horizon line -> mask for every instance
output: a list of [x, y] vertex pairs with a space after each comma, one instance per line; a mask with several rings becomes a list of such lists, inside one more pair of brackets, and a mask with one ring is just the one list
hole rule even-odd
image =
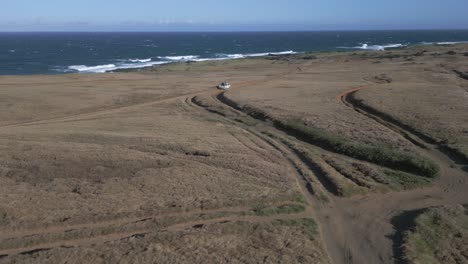
[[378, 32], [387, 31], [440, 31], [463, 30], [468, 30], [468, 28], [446, 28], [442, 29], [438, 28], [431, 29], [425, 28], [416, 28], [412, 29], [335, 29], [313, 30], [251, 30], [228, 30], [224, 31], [220, 30], [205, 30], [183, 31], [184, 30], [164, 31], [159, 30], [151, 31], [131, 31], [97, 30], [70, 31], [54, 30], [39, 30], [10, 31], [0, 31], [0, 35], [2, 33], [272, 33], [305, 32], [303, 33], [310, 32], [365, 32], [380, 31]]

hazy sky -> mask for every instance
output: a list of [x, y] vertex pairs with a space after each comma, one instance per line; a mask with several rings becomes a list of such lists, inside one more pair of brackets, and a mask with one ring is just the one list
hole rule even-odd
[[215, 31], [284, 30], [333, 30], [372, 29], [397, 29], [468, 28], [468, 0], [270, 0], [232, 0], [228, 1], [214, 0], [82, 0], [9, 0], [1, 2], [0, 11], [0, 31]]

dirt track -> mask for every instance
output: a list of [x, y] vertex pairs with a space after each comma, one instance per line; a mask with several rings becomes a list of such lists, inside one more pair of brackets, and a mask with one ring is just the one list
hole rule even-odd
[[[462, 203], [467, 200], [464, 191], [468, 185], [466, 179], [467, 175], [461, 171], [461, 165], [457, 166], [459, 170], [450, 168], [450, 157], [437, 150], [435, 145], [420, 150], [426, 151], [429, 156], [440, 161], [443, 177], [435, 183], [433, 188], [409, 192], [405, 194], [389, 195], [372, 197], [368, 197], [364, 200], [359, 200], [359, 209], [355, 208], [356, 199], [332, 199], [332, 202], [324, 206], [319, 200], [307, 191], [306, 182], [299, 180], [302, 185], [303, 194], [309, 197], [313, 210], [319, 214], [314, 216], [322, 220], [323, 236], [327, 244], [327, 250], [335, 263], [363, 263], [371, 260], [372, 263], [386, 262], [392, 259], [394, 252], [385, 252], [381, 249], [392, 249], [387, 237], [381, 237], [382, 241], [376, 241], [376, 234], [386, 233], [390, 235], [392, 231], [391, 227], [375, 229], [376, 222], [380, 225], [385, 222], [391, 223], [396, 212], [407, 210], [414, 210], [425, 206], [452, 203]], [[393, 124], [388, 124], [378, 118], [359, 108], [366, 117], [374, 119], [391, 130], [407, 138], [411, 132], [401, 128], [395, 129]], [[366, 85], [355, 88], [347, 89], [337, 96], [347, 107], [356, 107], [346, 99], [351, 94], [365, 88], [369, 89], [372, 85]], [[440, 200], [441, 195], [448, 197], [447, 201]], [[295, 162], [300, 162], [298, 157], [294, 157]], [[370, 245], [367, 241], [374, 241]], [[412, 134], [411, 138], [418, 137]], [[430, 145], [429, 141], [423, 144]], [[400, 203], [404, 201], [405, 207]], [[376, 203], [378, 197], [380, 202]], [[213, 99], [218, 98], [213, 95]]]
[[[401, 261], [400, 232], [410, 219], [401, 218], [405, 213], [433, 206], [467, 203], [467, 164], [448, 149], [384, 115], [382, 110], [363, 107], [356, 98], [364, 90], [386, 91], [386, 79], [374, 72], [373, 59], [355, 58], [351, 55], [331, 54], [316, 62], [298, 60], [280, 61], [256, 60], [208, 67], [224, 67], [220, 73], [177, 65], [168, 72], [158, 72], [163, 78], [153, 83], [154, 79], [136, 75], [125, 75], [117, 80], [99, 81], [118, 86], [119, 93], [134, 93], [140, 79], [145, 89], [154, 84], [158, 95], [134, 97], [110, 104], [105, 93], [93, 99], [103, 104], [97, 107], [83, 108], [78, 97], [75, 104], [64, 106], [68, 111], [54, 111], [50, 117], [32, 98], [31, 110], [37, 104], [39, 109], [32, 119], [14, 106], [5, 107], [12, 115], [0, 120], [1, 147], [4, 151], [1, 157], [0, 263], [31, 262], [65, 259], [84, 262], [111, 262], [110, 255], [123, 256], [124, 262], [174, 262], [245, 262], [257, 257], [265, 262], [370, 263], [392, 263]], [[314, 152], [318, 161], [330, 157], [361, 162], [302, 141], [275, 126], [273, 119], [297, 117], [313, 120], [308, 123], [334, 133], [343, 133], [354, 140], [377, 141], [383, 138], [388, 145], [432, 159], [440, 166], [440, 176], [427, 187], [401, 191], [372, 192], [344, 197], [338, 196], [326, 186], [325, 175], [295, 147], [300, 146]], [[299, 203], [306, 203], [305, 211], [259, 215], [258, 208], [274, 208]], [[411, 89], [411, 82], [400, 81], [399, 69], [404, 61], [392, 61], [381, 63], [380, 69]], [[318, 234], [313, 241], [307, 238], [305, 228], [295, 222], [292, 226], [283, 223], [313, 218], [318, 224]], [[220, 78], [216, 74], [236, 78], [232, 83], [233, 88], [224, 94], [207, 85]], [[196, 80], [196, 85], [188, 90], [168, 90], [164, 86], [181, 78], [182, 73], [185, 81]], [[55, 85], [80, 84], [80, 81], [61, 80], [47, 83], [47, 77], [37, 77], [46, 91], [55, 91]], [[359, 65], [365, 77], [353, 71], [342, 71], [343, 63]], [[16, 81], [10, 77], [0, 83], [0, 87], [10, 87]], [[250, 111], [252, 107], [265, 110], [266, 117]], [[338, 171], [332, 171], [345, 181], [357, 185]], [[427, 59], [426, 64], [435, 66], [438, 62]], [[211, 233], [220, 235], [218, 240], [209, 237]], [[414, 66], [414, 76], [422, 73]], [[257, 253], [244, 254], [256, 247]], [[321, 100], [314, 103], [306, 104], [307, 100]], [[22, 79], [16, 82], [28, 88]], [[251, 242], [236, 244], [238, 239]], [[370, 81], [369, 75], [378, 77]]]

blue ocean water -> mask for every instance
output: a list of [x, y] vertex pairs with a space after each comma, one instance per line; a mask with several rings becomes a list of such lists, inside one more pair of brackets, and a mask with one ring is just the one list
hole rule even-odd
[[265, 55], [270, 53], [283, 54], [312, 51], [352, 50], [356, 49], [374, 50], [418, 44], [429, 44], [434, 43], [447, 44], [459, 42], [468, 42], [468, 30], [457, 30], [429, 31], [399, 31], [293, 32], [259, 32], [237, 33], [0, 33], [0, 75], [44, 74], [77, 73], [93, 73], [125, 68], [135, 68], [180, 61], [195, 61], [232, 59]]

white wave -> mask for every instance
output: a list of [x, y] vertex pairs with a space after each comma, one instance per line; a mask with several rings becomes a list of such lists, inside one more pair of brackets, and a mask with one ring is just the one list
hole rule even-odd
[[11, 53], [15, 53], [17, 51], [13, 49], [8, 51]]
[[378, 51], [382, 51], [389, 48], [399, 48], [407, 46], [408, 45], [400, 44], [396, 44], [378, 45], [370, 45], [366, 43], [360, 46], [350, 47], [339, 47], [337, 48], [346, 49], [354, 49], [369, 50]]
[[150, 67], [154, 65], [166, 64], [171, 62], [164, 62], [161, 61], [157, 62], [136, 63], [118, 64], [120, 65], [113, 64], [99, 65], [95, 66], [77, 65], [73, 65], [68, 67], [65, 71], [68, 72], [73, 71], [71, 72], [90, 73], [103, 73], [120, 69], [130, 69], [139, 68]]
[[278, 52], [268, 53], [271, 55], [286, 55], [293, 54], [297, 54], [297, 52], [291, 50], [289, 51]]
[[454, 42], [438, 42], [434, 44], [441, 45], [451, 45], [460, 44], [464, 44], [468, 43], [468, 41], [458, 41]]
[[[51, 68], [54, 71], [64, 73], [72, 73], [77, 71], [69, 68], [70, 67], [60, 66], [55, 66]], [[76, 66], [78, 66], [77, 64]]]
[[239, 59], [251, 57], [260, 57], [272, 55], [284, 55], [297, 54], [297, 52], [291, 50], [292, 51], [273, 52], [261, 53], [257, 53], [237, 54], [218, 54], [217, 56], [228, 59]]
[[197, 62], [208, 61], [214, 61], [236, 59], [251, 57], [255, 57], [273, 55], [280, 55], [295, 54], [298, 52], [290, 51], [284, 51], [282, 52], [259, 53], [245, 54], [219, 54], [218, 57], [212, 58], [201, 58], [197, 55], [176, 56], [172, 56], [158, 57], [162, 61], [152, 61], [152, 59], [140, 59], [118, 60], [117, 59], [118, 63], [92, 66], [82, 65], [75, 65], [69, 66], [65, 69], [61, 68], [55, 70], [63, 72], [97, 73], [103, 73], [120, 69], [129, 69], [149, 67], [156, 65], [166, 64], [170, 63], [179, 62], [184, 62], [193, 61]]
[[199, 58], [199, 56], [197, 55], [187, 55], [183, 56], [173, 56], [157, 57], [160, 59], [174, 61], [188, 61], [193, 60]]
[[276, 55], [272, 53], [271, 54], [269, 53], [254, 53], [252, 54], [243, 54], [243, 57], [261, 57], [271, 55]]
[[239, 59], [251, 57], [259, 57], [271, 55], [280, 55], [297, 54], [297, 52], [295, 52], [291, 50], [291, 51], [274, 52], [262, 53], [258, 53], [236, 54], [217, 54], [215, 58], [200, 58], [200, 56], [196, 55], [175, 56], [171, 56], [159, 57], [158, 58], [162, 60], [177, 61], [194, 61], [198, 62], [203, 61], [214, 61], [218, 60]]
[[224, 57], [222, 58], [204, 58], [194, 59], [191, 61], [198, 62], [209, 61], [213, 61], [228, 60], [232, 58]]
[[73, 65], [68, 67], [69, 69], [74, 70], [80, 72], [89, 72], [102, 73], [108, 71], [117, 69], [115, 64], [107, 64], [105, 65], [90, 66], [82, 65]]
[[150, 67], [155, 65], [159, 65], [171, 63], [169, 62], [164, 62], [160, 61], [158, 62], [150, 62], [146, 63], [128, 64], [124, 64], [117, 66], [117, 69], [124, 69], [137, 68]]
[[248, 54], [244, 54], [245, 57], [259, 57], [273, 55], [286, 55], [297, 54], [297, 52], [295, 52], [291, 50], [291, 51], [274, 52], [264, 53], [258, 53]]
[[140, 62], [142, 63], [149, 62], [153, 59], [150, 58], [148, 59], [129, 59], [130, 62]]
[[452, 42], [422, 42], [419, 44], [426, 45], [451, 45], [460, 44], [464, 44], [468, 43], [468, 41], [454, 41]]
[[244, 58], [247, 56], [243, 54], [225, 54], [227, 55], [222, 55], [221, 59], [222, 57], [223, 59], [223, 57], [227, 59], [237, 59]]

